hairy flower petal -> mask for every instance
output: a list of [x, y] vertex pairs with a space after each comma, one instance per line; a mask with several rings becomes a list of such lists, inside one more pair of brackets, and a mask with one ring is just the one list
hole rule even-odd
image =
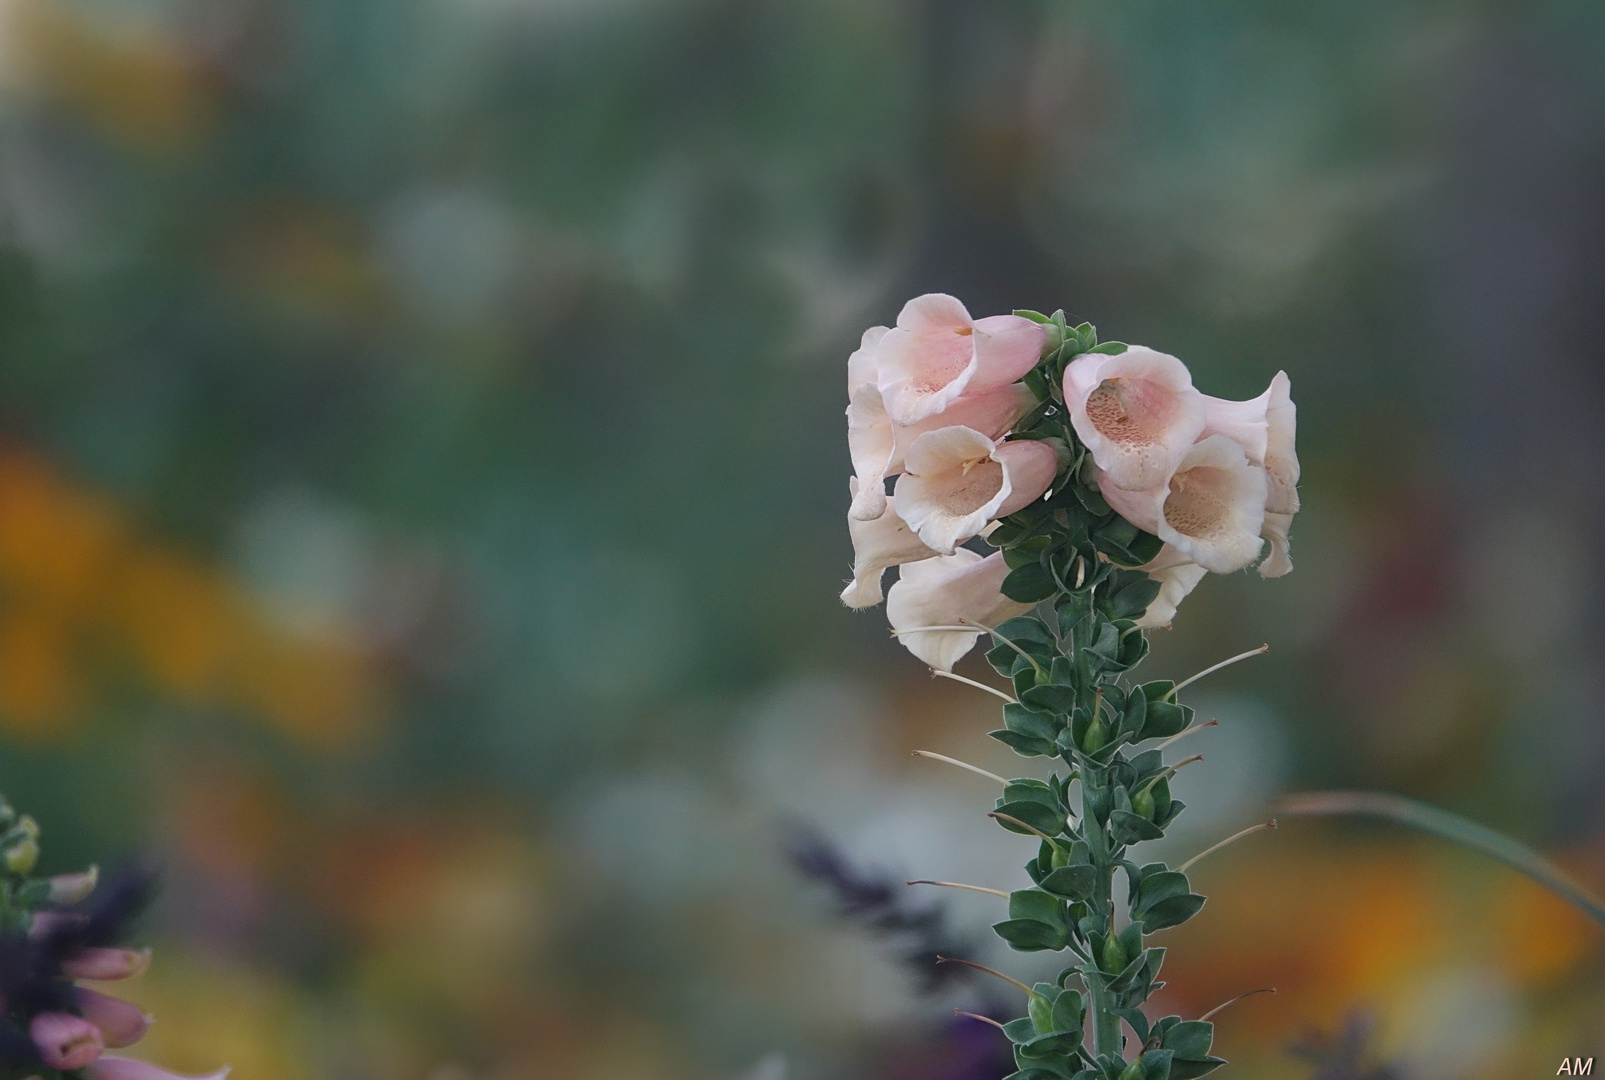
[[1014, 512], [1040, 497], [1052, 482], [1057, 469], [1057, 456], [1049, 445], [1031, 440], [999, 444], [981, 432], [962, 426], [949, 426], [923, 434], [910, 445], [904, 460], [905, 472], [895, 485], [902, 518], [929, 548], [950, 555], [960, 543], [979, 534], [990, 520]]
[[1068, 364], [1064, 377], [1064, 392], [1073, 427], [1112, 486], [1131, 491], [1145, 491], [1165, 484], [1204, 429], [1206, 421], [1204, 397], [1193, 386], [1187, 369], [1179, 359], [1136, 345], [1117, 355], [1084, 354]]
[[[848, 526], [854, 549], [853, 579], [841, 595], [842, 602], [850, 608], [867, 608], [883, 601], [882, 580], [886, 568], [933, 557], [939, 554], [925, 545], [898, 515], [894, 498], [888, 498], [886, 510], [880, 517], [869, 521], [859, 521], [849, 516]], [[856, 494], [856, 480], [852, 486]]]
[[924, 626], [949, 626], [971, 621], [991, 626], [1030, 610], [1031, 605], [1011, 601], [999, 591], [1009, 569], [1000, 552], [984, 557], [963, 548], [955, 553], [906, 565], [887, 594], [887, 616], [905, 648], [932, 667], [947, 671], [973, 647], [980, 633], [954, 630], [908, 632]]

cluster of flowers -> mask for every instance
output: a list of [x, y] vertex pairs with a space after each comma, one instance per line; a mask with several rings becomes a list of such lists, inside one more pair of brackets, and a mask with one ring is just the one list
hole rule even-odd
[[[1286, 373], [1278, 373], [1264, 393], [1249, 401], [1228, 401], [1200, 393], [1180, 359], [1143, 347], [1110, 343], [1071, 357], [1048, 381], [1038, 363], [1064, 353], [1064, 323], [1024, 313], [974, 319], [954, 297], [933, 293], [907, 302], [893, 328], [872, 327], [849, 359], [848, 441], [854, 470], [849, 526], [855, 552], [854, 577], [841, 596], [847, 606], [864, 609], [886, 600], [889, 620], [911, 652], [934, 667], [949, 671], [980, 635], [961, 626], [994, 625], [1031, 608], [1001, 591], [1010, 569], [1001, 551], [984, 556], [960, 545], [988, 536], [995, 522], [1043, 499], [1075, 458], [1064, 439], [1020, 436], [1016, 424], [1062, 411], [1087, 455], [1076, 478], [1127, 521], [1164, 542], [1157, 556], [1142, 567], [1161, 587], [1136, 624], [1145, 628], [1168, 625], [1182, 599], [1209, 573], [1233, 573], [1259, 560], [1267, 540], [1271, 549], [1258, 568], [1268, 578], [1290, 572], [1288, 531], [1298, 505], [1299, 466], [1294, 449], [1296, 414]], [[883, 595], [883, 573], [902, 565], [898, 582]]]
[[[39, 879], [30, 876], [38, 857], [38, 826], [30, 816], [20, 817], [0, 798], [0, 867], [4, 880], [0, 890], [0, 1075], [38, 1080], [61, 1076], [95, 1080], [185, 1080], [177, 1074], [132, 1058], [106, 1054], [104, 1050], [129, 1047], [142, 1038], [153, 1020], [136, 1006], [77, 983], [127, 979], [141, 974], [148, 965], [150, 952], [117, 946], [126, 924], [142, 903], [149, 884], [142, 874], [126, 875], [97, 893], [97, 870]], [[229, 1070], [225, 1068], [201, 1080], [223, 1080]]]

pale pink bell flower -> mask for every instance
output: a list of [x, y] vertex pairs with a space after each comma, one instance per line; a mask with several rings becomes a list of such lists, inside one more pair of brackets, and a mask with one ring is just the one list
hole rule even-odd
[[895, 424], [908, 426], [947, 410], [960, 396], [1000, 388], [1018, 381], [1036, 365], [1046, 341], [1046, 332], [1039, 324], [1020, 316], [1002, 315], [973, 320], [960, 300], [944, 294], [929, 294], [909, 300], [898, 316], [897, 325], [879, 340], [877, 380], [888, 413]]
[[[853, 579], [841, 594], [842, 603], [851, 608], [868, 608], [883, 601], [882, 579], [886, 568], [934, 557], [939, 554], [922, 543], [898, 514], [894, 498], [888, 497], [885, 511], [880, 517], [867, 521], [858, 520], [849, 515], [848, 526], [854, 549]], [[857, 480], [851, 482], [855, 495]]]
[[999, 591], [1009, 569], [1000, 552], [984, 557], [965, 548], [950, 554], [905, 565], [887, 595], [887, 617], [903, 645], [918, 658], [937, 670], [948, 671], [973, 647], [981, 631], [950, 630], [918, 630], [923, 627], [966, 625], [970, 623], [992, 626], [1030, 610], [1032, 605], [1011, 601]]
[[1194, 388], [1187, 368], [1179, 359], [1139, 345], [1115, 355], [1092, 353], [1080, 355], [1065, 368], [1063, 389], [1073, 428], [1092, 455], [1107, 484], [1128, 491], [1145, 491], [1165, 484], [1204, 429], [1206, 420], [1204, 396]]
[[1052, 483], [1058, 468], [1058, 456], [1050, 444], [1034, 440], [999, 442], [970, 427], [952, 426], [925, 433], [913, 441], [904, 457], [904, 472], [895, 487], [901, 517], [925, 545], [938, 552], [949, 555], [960, 544], [980, 533], [991, 520], [1010, 514], [1039, 499]]
[[145, 1062], [113, 1055], [105, 1055], [83, 1070], [86, 1080], [226, 1080], [231, 1070], [227, 1066], [203, 1077], [196, 1077], [181, 1075]]
[[1101, 494], [1122, 517], [1146, 531], [1152, 532], [1209, 572], [1230, 573], [1243, 568], [1257, 559], [1264, 545], [1260, 535], [1264, 523], [1267, 482], [1265, 469], [1251, 462], [1239, 444], [1224, 436], [1215, 434], [1194, 445], [1164, 486], [1141, 492], [1125, 491], [1099, 477]]
[[1140, 568], [1160, 583], [1160, 591], [1143, 614], [1136, 621], [1137, 627], [1150, 629], [1168, 626], [1174, 617], [1181, 601], [1200, 583], [1208, 572], [1173, 546], [1166, 544], [1153, 561]]

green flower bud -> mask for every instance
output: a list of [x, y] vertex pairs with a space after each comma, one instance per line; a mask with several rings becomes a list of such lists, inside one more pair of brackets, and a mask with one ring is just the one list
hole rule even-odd
[[1119, 1080], [1145, 1080], [1146, 1072], [1139, 1058], [1132, 1062], [1120, 1073]]
[[26, 875], [35, 867], [39, 854], [39, 846], [32, 837], [24, 837], [19, 841], [14, 843], [6, 849], [3, 858], [5, 869], [12, 874]]
[[1087, 754], [1093, 754], [1107, 744], [1108, 740], [1107, 728], [1101, 716], [1096, 716], [1090, 724], [1083, 738], [1082, 751]]
[[1101, 951], [1100, 962], [1102, 970], [1109, 974], [1117, 974], [1124, 969], [1129, 960], [1126, 950], [1116, 934], [1110, 933], [1106, 938]]
[[1131, 800], [1133, 812], [1150, 821], [1154, 820], [1156, 808], [1155, 798], [1148, 787], [1141, 788], [1133, 795]]

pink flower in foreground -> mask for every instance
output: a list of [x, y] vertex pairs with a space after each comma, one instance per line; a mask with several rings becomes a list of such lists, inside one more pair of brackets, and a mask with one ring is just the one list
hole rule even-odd
[[1063, 390], [1073, 426], [1109, 485], [1128, 491], [1150, 490], [1166, 483], [1206, 426], [1204, 396], [1194, 388], [1188, 370], [1179, 359], [1136, 345], [1116, 355], [1090, 353], [1079, 356], [1066, 367]]
[[189, 1077], [137, 1060], [106, 1054], [83, 1071], [87, 1080], [225, 1080], [231, 1070], [226, 1067], [203, 1077]]
[[960, 396], [1004, 387], [1019, 380], [1038, 362], [1047, 334], [1039, 324], [1019, 316], [1003, 315], [974, 320], [960, 301], [944, 294], [928, 294], [909, 301], [899, 314], [896, 326], [879, 339], [877, 383], [892, 422], [908, 426], [947, 410]]
[[925, 545], [942, 554], [951, 554], [959, 544], [979, 534], [991, 520], [1010, 514], [1039, 499], [1052, 483], [1058, 468], [1058, 456], [1050, 445], [1033, 439], [1000, 443], [971, 428], [954, 425], [923, 434], [911, 444], [904, 461], [905, 471], [895, 486], [901, 517]]
[[69, 978], [93, 981], [111, 981], [135, 977], [143, 973], [149, 965], [150, 949], [140, 949], [85, 947], [72, 952], [62, 961], [62, 971]]
[[1029, 610], [1032, 605], [1011, 601], [999, 591], [1009, 569], [1000, 552], [985, 557], [961, 548], [952, 554], [905, 565], [887, 597], [887, 617], [903, 645], [918, 658], [936, 669], [947, 671], [973, 647], [981, 631], [947, 630], [917, 630], [922, 627], [975, 623], [992, 626]]
[[1248, 566], [1264, 548], [1260, 534], [1264, 523], [1267, 486], [1265, 469], [1252, 463], [1238, 443], [1220, 434], [1202, 440], [1189, 451], [1165, 486], [1142, 492], [1129, 492], [1104, 482], [1100, 472], [1100, 489], [1111, 506], [1131, 523], [1156, 535], [1209, 572], [1230, 573]]
[[934, 557], [938, 553], [927, 547], [898, 515], [894, 498], [888, 497], [886, 512], [874, 520], [862, 521], [849, 517], [848, 526], [854, 549], [853, 578], [841, 595], [842, 603], [851, 608], [865, 608], [880, 604], [884, 598], [881, 582], [886, 568]]
[[85, 1018], [62, 1012], [42, 1012], [35, 1015], [29, 1024], [29, 1034], [41, 1058], [48, 1067], [61, 1070], [71, 1070], [83, 1068], [99, 1058], [104, 1048], [101, 1032]]
[[77, 1004], [83, 1017], [98, 1030], [106, 1047], [123, 1048], [134, 1044], [143, 1038], [153, 1019], [135, 1005], [85, 988], [77, 988], [76, 993]]

